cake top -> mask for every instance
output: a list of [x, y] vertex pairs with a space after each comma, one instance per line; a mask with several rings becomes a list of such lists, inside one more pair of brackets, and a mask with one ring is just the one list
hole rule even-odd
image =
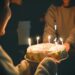
[[56, 46], [56, 44], [48, 43], [43, 43], [39, 44], [30, 46], [27, 48], [27, 52], [33, 52], [33, 53], [46, 51], [49, 51], [52, 52], [50, 51], [54, 52], [61, 51], [65, 49], [64, 45], [57, 44]]

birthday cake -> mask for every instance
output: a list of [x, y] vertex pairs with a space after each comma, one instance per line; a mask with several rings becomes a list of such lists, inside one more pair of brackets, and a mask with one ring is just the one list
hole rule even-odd
[[43, 58], [47, 57], [51, 57], [57, 59], [59, 61], [65, 60], [68, 56], [68, 54], [67, 53], [64, 45], [59, 45], [58, 43], [58, 45], [50, 43], [40, 43], [42, 44], [33, 45], [28, 47], [27, 50], [27, 54], [26, 52], [25, 58], [31, 61], [38, 62], [40, 62]]

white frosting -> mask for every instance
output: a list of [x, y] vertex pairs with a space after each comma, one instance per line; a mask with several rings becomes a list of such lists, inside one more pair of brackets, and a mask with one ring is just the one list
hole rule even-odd
[[64, 45], [54, 45], [56, 46], [52, 46], [49, 50], [50, 51], [57, 52], [62, 51], [66, 48], [65, 47]]
[[47, 51], [54, 52], [60, 51], [61, 49], [61, 51], [65, 49], [66, 48], [62, 45], [57, 44], [57, 45], [49, 43], [43, 43], [41, 44], [33, 45], [27, 48], [27, 53], [31, 52], [35, 53]]
[[47, 43], [40, 43], [42, 44], [38, 44], [30, 46], [27, 48], [27, 52], [25, 56], [25, 58], [30, 60], [31, 61], [39, 62], [44, 58], [47, 56], [52, 57], [56, 59], [58, 60], [56, 61], [61, 61], [67, 58], [67, 53], [65, 51], [65, 47], [66, 46], [57, 44]]

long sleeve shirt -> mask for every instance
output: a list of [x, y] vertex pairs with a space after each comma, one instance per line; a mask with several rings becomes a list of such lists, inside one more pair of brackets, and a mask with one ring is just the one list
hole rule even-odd
[[69, 42], [67, 43], [74, 44], [75, 42], [75, 7], [72, 7], [66, 8], [62, 6], [58, 7], [56, 7], [53, 5], [51, 5], [48, 9], [48, 10], [45, 16], [45, 26], [44, 30], [43, 39], [44, 42], [48, 42], [48, 37], [50, 34], [53, 38], [52, 39], [55, 37], [56, 37], [54, 26], [56, 23], [57, 27], [57, 31], [58, 35], [64, 39], [64, 42]]
[[[11, 58], [10, 59], [10, 55], [9, 57], [8, 54], [4, 51], [2, 47], [0, 45], [0, 64], [4, 69], [5, 71], [6, 69], [6, 72], [2, 74], [1, 72], [1, 75], [51, 75], [49, 74], [54, 75], [55, 75], [57, 68], [56, 70], [57, 67], [55, 66], [57, 66], [55, 62], [49, 58], [47, 57], [41, 62], [37, 68], [36, 72], [33, 74], [31, 73], [33, 72], [29, 71], [33, 69], [31, 68], [30, 70], [31, 65], [32, 64], [28, 64], [30, 63], [26, 60], [22, 60], [21, 63], [19, 63], [16, 67], [14, 64]], [[33, 65], [34, 65], [34, 64], [33, 63]]]
[[[54, 75], [55, 75], [56, 71], [57, 66], [56, 68], [56, 61], [52, 58], [48, 57], [44, 57], [46, 58], [44, 59], [39, 63], [39, 67], [37, 63], [36, 65], [36, 62], [32, 63], [34, 62], [28, 62], [30, 61], [23, 59], [25, 60], [22, 60], [19, 64], [15, 66], [12, 60], [9, 55], [5, 52], [3, 48], [0, 46], [0, 63], [1, 67], [5, 68], [3, 69], [5, 72], [5, 74], [4, 75], [51, 75], [49, 74]], [[59, 57], [60, 55], [60, 60], [66, 58], [67, 54], [66, 55], [67, 52], [66, 51], [62, 52], [64, 51], [60, 52]], [[0, 74], [2, 75], [4, 74]]]
[[6, 72], [6, 74], [4, 75], [31, 75], [30, 70], [30, 66], [28, 61], [26, 60], [22, 60], [19, 64], [15, 66], [12, 60], [9, 55], [5, 52], [1, 46], [0, 47], [0, 64], [4, 69]]

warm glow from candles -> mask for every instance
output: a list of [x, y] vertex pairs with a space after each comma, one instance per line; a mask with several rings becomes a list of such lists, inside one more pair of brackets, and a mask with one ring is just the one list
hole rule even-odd
[[30, 47], [31, 45], [31, 38], [28, 38], [28, 43]]
[[48, 39], [49, 44], [50, 42], [51, 36], [49, 34]]
[[37, 42], [38, 45], [40, 38], [38, 35], [36, 38]]

